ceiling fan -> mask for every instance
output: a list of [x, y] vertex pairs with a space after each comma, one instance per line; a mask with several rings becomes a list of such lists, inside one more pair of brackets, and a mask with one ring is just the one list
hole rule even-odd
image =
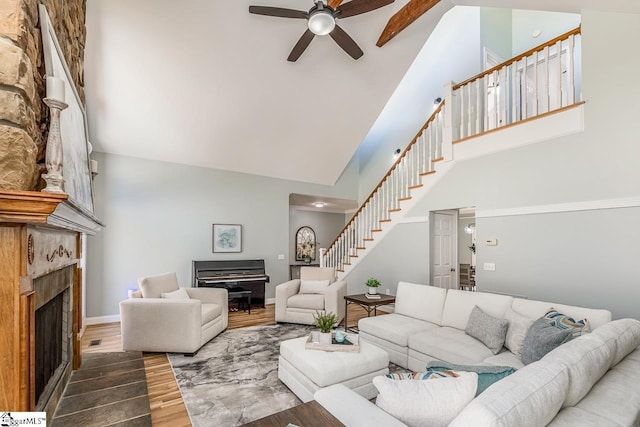
[[264, 6], [249, 6], [249, 13], [276, 17], [306, 19], [308, 28], [293, 48], [287, 61], [295, 62], [303, 53], [316, 35], [322, 36], [327, 34], [348, 54], [356, 60], [362, 56], [363, 52], [354, 40], [336, 23], [336, 19], [342, 19], [368, 12], [392, 3], [395, 0], [352, 0], [342, 5], [342, 0], [329, 0], [327, 4], [324, 0], [314, 0], [314, 5], [308, 12], [284, 8]]

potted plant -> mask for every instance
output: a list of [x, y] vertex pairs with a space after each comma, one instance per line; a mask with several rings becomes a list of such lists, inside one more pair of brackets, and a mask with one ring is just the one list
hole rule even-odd
[[335, 324], [337, 323], [338, 319], [336, 314], [332, 312], [321, 312], [316, 311], [316, 314], [312, 317], [314, 317], [314, 324], [320, 329], [320, 333], [319, 342], [322, 344], [332, 344], [332, 336], [331, 331]]
[[381, 286], [381, 282], [378, 280], [374, 278], [369, 278], [365, 283], [365, 284], [368, 288], [368, 293], [371, 294], [377, 294], [377, 287]]

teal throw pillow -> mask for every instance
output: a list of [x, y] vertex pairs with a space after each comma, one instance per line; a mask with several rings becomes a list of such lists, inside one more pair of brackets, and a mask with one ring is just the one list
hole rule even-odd
[[478, 384], [476, 393], [476, 397], [494, 383], [516, 372], [515, 368], [507, 366], [488, 366], [466, 365], [461, 365], [440, 361], [432, 361], [427, 364], [426, 372], [458, 371], [456, 372], [475, 372], [478, 376]]

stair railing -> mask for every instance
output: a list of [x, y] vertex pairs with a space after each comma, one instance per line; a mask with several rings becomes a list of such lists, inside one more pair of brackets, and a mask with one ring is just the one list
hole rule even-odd
[[581, 89], [579, 58], [580, 49], [576, 48], [581, 41], [581, 28], [578, 27], [530, 50], [452, 87], [453, 95], [450, 102], [454, 112], [453, 139], [456, 143], [476, 135], [575, 105], [579, 101]]
[[400, 155], [389, 170], [332, 243], [321, 255], [320, 264], [326, 267], [332, 267], [339, 271], [344, 271], [344, 265], [351, 265], [351, 259], [358, 256], [358, 250], [365, 249], [365, 241], [372, 241], [374, 234], [382, 231], [381, 224], [391, 221], [391, 213], [401, 211], [400, 202], [411, 199], [410, 193], [411, 189], [422, 187], [421, 177], [435, 173], [434, 163], [443, 160], [443, 127], [445, 102], [442, 101], [417, 134]]

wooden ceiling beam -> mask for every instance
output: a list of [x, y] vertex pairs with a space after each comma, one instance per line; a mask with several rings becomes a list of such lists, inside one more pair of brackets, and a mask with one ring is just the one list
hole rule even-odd
[[437, 4], [441, 1], [439, 0], [410, 0], [406, 5], [390, 18], [385, 28], [382, 32], [376, 44], [379, 47], [381, 47], [402, 31]]
[[328, 4], [328, 6], [335, 10], [337, 8], [342, 4], [343, 0], [329, 0], [327, 4]]

